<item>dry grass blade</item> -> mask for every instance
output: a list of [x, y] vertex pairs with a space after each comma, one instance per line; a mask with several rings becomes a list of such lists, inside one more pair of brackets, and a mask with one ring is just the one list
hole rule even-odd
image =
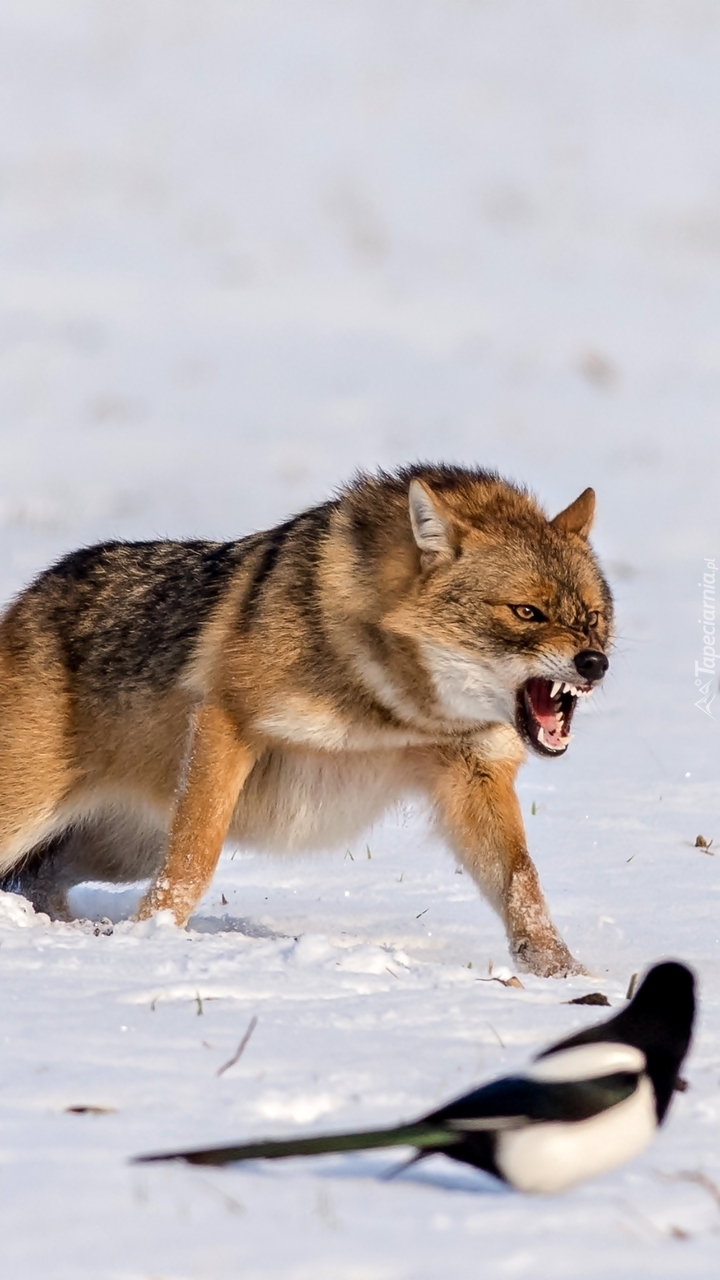
[[253, 1016], [244, 1035], [241, 1040], [235, 1053], [232, 1057], [217, 1070], [216, 1075], [219, 1077], [238, 1062], [242, 1055], [255, 1029], [258, 1020], [256, 1016]]

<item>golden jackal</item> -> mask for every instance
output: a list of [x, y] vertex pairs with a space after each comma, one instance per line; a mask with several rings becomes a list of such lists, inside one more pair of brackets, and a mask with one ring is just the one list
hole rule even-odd
[[541, 975], [563, 975], [577, 968], [549, 916], [529, 853], [513, 784], [527, 744], [545, 757], [564, 753], [576, 699], [589, 693], [606, 672], [612, 608], [610, 592], [586, 540], [595, 502], [590, 489], [550, 521], [528, 494], [488, 472], [419, 464], [396, 473], [359, 477], [337, 497], [271, 530], [229, 543], [189, 542], [110, 543], [74, 552], [43, 573], [11, 606], [0, 623], [0, 873], [2, 887], [25, 893], [40, 911], [67, 917], [67, 889], [87, 878], [118, 883], [153, 877], [139, 910], [140, 917], [168, 908], [183, 925], [211, 881], [224, 839], [287, 851], [331, 846], [354, 837], [398, 798], [414, 794], [429, 798], [451, 848], [504, 920], [512, 953], [519, 965]]

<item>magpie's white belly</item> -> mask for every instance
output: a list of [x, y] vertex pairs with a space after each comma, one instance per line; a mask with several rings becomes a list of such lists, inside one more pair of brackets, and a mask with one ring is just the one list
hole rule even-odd
[[499, 1169], [508, 1182], [519, 1190], [527, 1192], [553, 1192], [560, 1191], [584, 1179], [599, 1175], [632, 1158], [646, 1147], [656, 1132], [657, 1123], [653, 1090], [649, 1078], [642, 1076], [633, 1095], [598, 1115], [582, 1121], [541, 1123], [499, 1134], [495, 1157]]

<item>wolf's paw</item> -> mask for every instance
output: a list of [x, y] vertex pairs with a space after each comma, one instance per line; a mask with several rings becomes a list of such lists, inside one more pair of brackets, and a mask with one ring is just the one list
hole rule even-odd
[[519, 969], [537, 976], [563, 978], [584, 973], [583, 967], [571, 954], [563, 942], [559, 938], [550, 942], [535, 942], [528, 938], [514, 939], [511, 945], [511, 953]]

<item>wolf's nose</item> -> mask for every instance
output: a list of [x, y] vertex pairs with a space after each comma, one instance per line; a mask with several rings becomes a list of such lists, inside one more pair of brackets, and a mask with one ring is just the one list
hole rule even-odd
[[609, 667], [609, 661], [605, 655], [598, 651], [587, 649], [575, 654], [574, 664], [579, 674], [589, 682], [598, 681], [603, 677]]

